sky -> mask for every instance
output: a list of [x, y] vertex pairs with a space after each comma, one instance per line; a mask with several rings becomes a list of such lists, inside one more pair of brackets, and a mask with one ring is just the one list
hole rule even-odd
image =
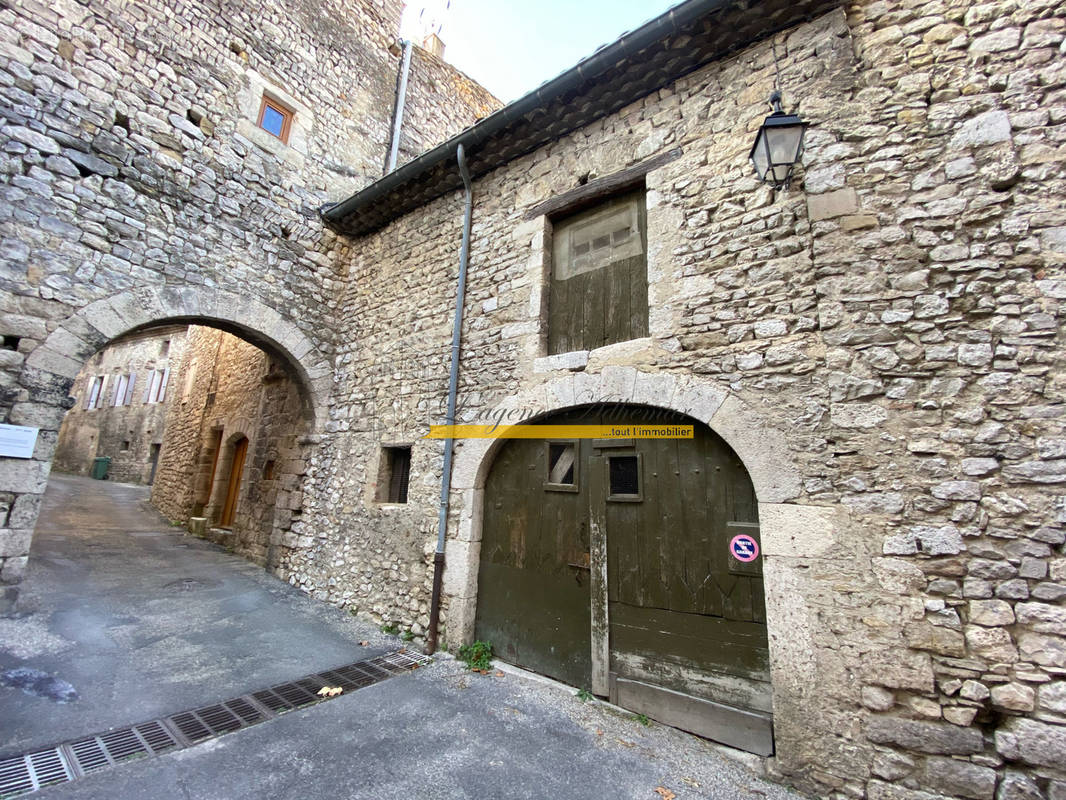
[[400, 35], [421, 44], [426, 20], [436, 21], [446, 47], [445, 60], [483, 85], [504, 102], [512, 101], [569, 68], [601, 47], [614, 41], [623, 33], [634, 29], [676, 4], [679, 0], [450, 0], [450, 8], [444, 8], [448, 0], [408, 0]]

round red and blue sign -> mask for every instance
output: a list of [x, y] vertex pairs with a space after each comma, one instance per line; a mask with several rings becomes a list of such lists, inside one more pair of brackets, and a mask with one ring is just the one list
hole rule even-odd
[[732, 555], [739, 561], [746, 563], [754, 561], [759, 555], [759, 546], [755, 539], [751, 536], [746, 534], [740, 534], [733, 537], [730, 543], [729, 548]]

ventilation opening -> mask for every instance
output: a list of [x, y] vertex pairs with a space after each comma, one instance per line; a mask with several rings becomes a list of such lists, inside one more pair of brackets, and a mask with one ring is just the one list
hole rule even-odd
[[640, 500], [640, 459], [638, 455], [625, 455], [623, 456], [609, 456], [608, 461], [609, 499], [630, 500]]
[[123, 440], [121, 446], [121, 451], [128, 451], [130, 448], [130, 441], [128, 440]]
[[2, 342], [2, 349], [9, 350], [17, 350], [21, 341], [21, 337], [12, 335], [4, 335]]
[[411, 458], [411, 446], [399, 446], [397, 447], [384, 447], [382, 452], [376, 501], [391, 503], [407, 503]]
[[120, 111], [116, 111], [114, 117], [114, 126], [124, 129], [127, 134], [131, 133], [130, 121], [128, 115]]
[[186, 115], [187, 119], [196, 126], [200, 126], [204, 118], [204, 115], [192, 108], [189, 108]]
[[275, 461], [272, 459], [266, 462], [263, 469], [263, 480], [273, 480], [275, 476]]

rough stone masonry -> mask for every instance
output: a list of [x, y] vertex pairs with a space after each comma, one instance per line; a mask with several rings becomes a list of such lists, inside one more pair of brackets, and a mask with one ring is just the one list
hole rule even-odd
[[[770, 32], [531, 152], [501, 160], [477, 179], [459, 389], [465, 419], [508, 407], [539, 414], [601, 400], [668, 407], [709, 425], [742, 457], [757, 492], [764, 549], [776, 748], [772, 773], [821, 797], [887, 800], [1066, 798], [1066, 508], [1061, 303], [1066, 297], [1066, 21], [1058, 1], [852, 0], [810, 20]], [[94, 350], [131, 327], [181, 316], [226, 325], [282, 355], [310, 408], [300, 515], [286, 532], [279, 573], [315, 596], [421, 634], [427, 626], [441, 443], [421, 438], [445, 397], [462, 199], [456, 191], [428, 200], [376, 231], [355, 237], [325, 229], [311, 210], [377, 177], [373, 154], [382, 152], [389, 111], [347, 96], [373, 81], [339, 82], [335, 64], [351, 42], [318, 42], [301, 28], [302, 15], [226, 8], [227, 26], [190, 9], [140, 9], [141, 21], [72, 4], [61, 13], [24, 2], [3, 11], [5, 151], [2, 217], [5, 334], [24, 337], [3, 363], [9, 422], [45, 428], [35, 468], [0, 460], [0, 486], [15, 497], [7, 528], [30, 530], [41, 489], [69, 382]], [[646, 173], [649, 336], [589, 351], [547, 355], [545, 310], [552, 221], [533, 210], [547, 200], [675, 149], [682, 154]], [[465, 442], [455, 463], [445, 582], [446, 637], [459, 642], [473, 634], [484, 482], [494, 451], [486, 443]], [[294, 83], [334, 148], [267, 150], [225, 89], [246, 69], [242, 51], [265, 81]], [[755, 181], [746, 157], [775, 80], [810, 127], [802, 166], [790, 190], [776, 192]], [[410, 500], [403, 506], [375, 502], [381, 447], [412, 445]], [[379, 96], [396, 74], [384, 54], [392, 19], [370, 4], [349, 20], [364, 26], [356, 52], [377, 53]], [[4, 579], [15, 580], [25, 564], [23, 550], [4, 561]], [[680, 35], [669, 47], [696, 46]]]

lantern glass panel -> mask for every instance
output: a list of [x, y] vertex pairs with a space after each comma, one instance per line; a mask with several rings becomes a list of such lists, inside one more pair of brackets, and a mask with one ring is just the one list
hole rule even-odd
[[765, 179], [766, 173], [769, 166], [769, 162], [764, 131], [759, 131], [756, 145], [751, 155], [757, 174], [761, 180]]
[[803, 129], [801, 125], [790, 125], [778, 127], [771, 127], [766, 130], [767, 141], [770, 152], [770, 160], [775, 165], [783, 164], [792, 165], [797, 159]]

